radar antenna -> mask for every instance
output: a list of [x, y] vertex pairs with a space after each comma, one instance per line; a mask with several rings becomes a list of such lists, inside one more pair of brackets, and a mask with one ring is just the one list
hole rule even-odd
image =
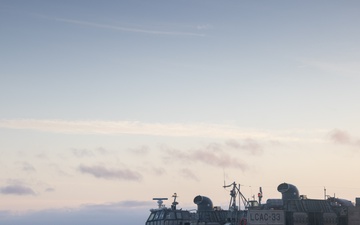
[[168, 200], [168, 198], [153, 198], [153, 200], [156, 200], [158, 204], [158, 208], [160, 209], [164, 207], [163, 202], [163, 200]]

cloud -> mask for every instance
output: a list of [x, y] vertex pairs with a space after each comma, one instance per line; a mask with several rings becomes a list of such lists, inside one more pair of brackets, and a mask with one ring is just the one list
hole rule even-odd
[[315, 141], [308, 138], [309, 134], [318, 135], [317, 131], [292, 131], [263, 131], [245, 130], [235, 126], [220, 124], [192, 123], [193, 124], [171, 123], [145, 123], [137, 121], [76, 121], [54, 120], [16, 119], [10, 120], [2, 119], [0, 122], [0, 128], [17, 129], [24, 129], [44, 132], [48, 132], [72, 134], [88, 134], [121, 135], [125, 134], [132, 135], [148, 135], [155, 136], [178, 137], [206, 137], [213, 138], [236, 139], [253, 139], [265, 141], [275, 141], [280, 142], [287, 141], [291, 142], [308, 141]]
[[103, 155], [105, 155], [109, 153], [110, 152], [106, 149], [101, 147], [99, 147], [95, 149], [95, 152], [99, 153]]
[[262, 153], [263, 152], [263, 148], [262, 147], [258, 142], [252, 139], [245, 139], [244, 141], [240, 142], [237, 141], [232, 139], [225, 142], [226, 145], [230, 147], [234, 148], [238, 150], [243, 150], [248, 151], [253, 155], [257, 155]]
[[139, 181], [142, 179], [142, 175], [140, 173], [126, 169], [109, 169], [105, 167], [100, 165], [96, 166], [90, 166], [80, 165], [79, 167], [79, 171], [83, 173], [92, 175], [97, 178], [123, 180]]
[[139, 33], [155, 35], [179, 36], [193, 36], [202, 37], [206, 36], [204, 34], [189, 32], [168, 31], [153, 30], [147, 29], [141, 29], [129, 27], [116, 26], [112, 25], [96, 23], [92, 22], [77, 20], [68, 19], [62, 18], [55, 18], [54, 20], [61, 22], [73, 24], [77, 25], [86, 26], [104, 29], [115, 30], [123, 32]]
[[304, 60], [303, 62], [305, 65], [301, 67], [308, 67], [308, 66], [312, 67], [328, 72], [337, 73], [341, 75], [350, 76], [355, 76], [359, 77], [360, 73], [360, 66], [359, 62], [329, 62], [317, 60]]
[[42, 152], [43, 153], [39, 153], [35, 155], [37, 158], [42, 159], [48, 159], [48, 158], [47, 154], [46, 154]]
[[93, 151], [85, 149], [72, 149], [72, 153], [77, 157], [81, 158], [86, 157], [93, 157], [94, 155]]
[[50, 188], [46, 188], [45, 191], [46, 192], [54, 192], [56, 190], [54, 188], [48, 187]]
[[149, 207], [153, 205], [153, 203], [148, 201], [138, 201], [130, 200], [127, 200], [123, 201], [117, 202], [98, 204], [86, 204], [81, 206], [81, 209], [89, 210], [88, 209], [99, 211], [100, 210], [105, 211], [103, 210], [118, 211], [122, 209], [128, 209], [132, 208], [133, 209], [140, 208]]
[[198, 181], [200, 180], [192, 171], [186, 168], [181, 170], [180, 169], [180, 173], [182, 177], [193, 180]]
[[154, 167], [153, 169], [152, 167], [152, 172], [156, 175], [162, 175], [166, 174], [166, 170], [164, 168], [158, 167]]
[[199, 30], [208, 30], [213, 28], [213, 26], [209, 24], [206, 24], [202, 25], [198, 25], [197, 28]]
[[110, 153], [109, 151], [104, 148], [98, 147], [100, 148], [95, 148], [94, 150], [84, 149], [79, 149], [75, 148], [71, 149], [71, 151], [73, 154], [75, 156], [79, 158], [94, 157], [100, 155], [106, 155]]
[[11, 211], [5, 210], [0, 210], [0, 220], [2, 217], [6, 217], [10, 215], [11, 215]]
[[234, 168], [238, 168], [244, 171], [248, 168], [247, 164], [239, 160], [235, 157], [228, 154], [224, 152], [220, 149], [213, 149], [211, 144], [209, 148], [189, 151], [182, 151], [168, 148], [164, 148], [166, 155], [163, 159], [167, 162], [172, 162], [177, 160], [181, 160], [190, 163], [201, 162], [208, 165], [224, 168], [228, 168], [230, 167]]
[[133, 225], [144, 224], [149, 214], [149, 209], [155, 204], [151, 201], [133, 201], [127, 201], [99, 204], [91, 204], [83, 205], [77, 208], [69, 208], [49, 209], [38, 211], [31, 211], [19, 214], [9, 211], [0, 211], [0, 224], [13, 225], [34, 225], [32, 224], [41, 225], [61, 225], [65, 224], [70, 225], [97, 225], [101, 224], [112, 225], [124, 224], [129, 225]]
[[142, 155], [147, 154], [150, 150], [151, 149], [147, 146], [144, 145], [137, 148], [134, 148], [130, 149], [131, 152], [137, 154]]
[[340, 129], [335, 129], [329, 133], [329, 137], [333, 142], [341, 144], [351, 144], [351, 138], [349, 134], [345, 131], [339, 130]]
[[0, 187], [0, 192], [1, 194], [10, 195], [36, 195], [34, 191], [29, 187], [25, 186], [21, 184], [12, 184], [14, 185], [3, 186], [5, 187]]
[[35, 172], [36, 170], [34, 166], [27, 162], [21, 162], [20, 165], [21, 165], [21, 169], [24, 171], [29, 172]]
[[338, 129], [334, 129], [333, 131], [329, 132], [328, 137], [331, 141], [337, 144], [348, 145], [353, 146], [360, 147], [360, 139], [355, 138], [350, 135], [347, 131], [345, 131]]

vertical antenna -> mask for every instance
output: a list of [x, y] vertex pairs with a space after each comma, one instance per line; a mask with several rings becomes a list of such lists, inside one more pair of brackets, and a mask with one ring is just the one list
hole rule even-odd
[[224, 187], [225, 185], [225, 169], [223, 167], [223, 171], [224, 183]]
[[[241, 196], [239, 193], [239, 211], [241, 208], [240, 209], [241, 206]], [[240, 184], [238, 184], [238, 190], [240, 194]]]

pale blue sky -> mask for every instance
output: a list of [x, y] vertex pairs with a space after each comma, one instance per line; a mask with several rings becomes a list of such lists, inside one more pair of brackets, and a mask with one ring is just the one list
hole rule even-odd
[[[353, 198], [360, 193], [360, 183], [355, 183], [351, 176], [342, 177], [342, 186], [336, 186], [321, 168], [328, 168], [328, 163], [347, 162], [342, 171], [329, 170], [336, 174], [347, 174], [349, 170], [359, 170], [355, 160], [359, 156], [360, 130], [358, 126], [360, 111], [359, 99], [360, 63], [360, 3], [356, 1], [122, 1], [35, 1], [0, 0], [0, 169], [5, 172], [0, 175], [0, 202], [13, 202], [7, 205], [0, 205], [0, 220], [9, 218], [12, 211], [47, 210], [25, 215], [33, 218], [44, 213], [58, 213], [62, 218], [63, 208], [71, 208], [80, 214], [89, 212], [87, 205], [98, 205], [124, 212], [123, 203], [128, 201], [139, 204], [145, 218], [154, 195], [170, 195], [175, 191], [180, 192], [184, 203], [191, 206], [192, 197], [202, 191], [219, 201], [227, 202], [227, 194], [211, 188], [204, 190], [198, 187], [217, 185], [221, 188], [224, 170], [228, 179], [239, 179], [250, 186], [264, 185], [272, 188], [270, 198], [276, 197], [276, 185], [282, 181], [295, 182], [318, 198], [324, 185], [339, 193], [344, 186], [352, 188], [344, 197]], [[145, 194], [138, 195], [140, 185], [148, 188]], [[18, 192], [12, 193], [7, 191], [9, 187], [17, 187]], [[79, 187], [77, 191], [69, 189], [69, 185]], [[97, 169], [103, 172], [102, 176], [96, 176]], [[274, 166], [272, 161], [282, 161]], [[304, 173], [312, 174], [305, 178]]]
[[[354, 76], [320, 68], [319, 63], [339, 65], [350, 63], [357, 64], [359, 31], [354, 25], [359, 21], [357, 14], [358, 4], [345, 5], [327, 1], [317, 3], [283, 2], [229, 2], [220, 4], [215, 1], [199, 2], [117, 2], [83, 1], [57, 3], [44, 1], [16, 2], [4, 1], [2, 9], [2, 81], [3, 101], [9, 105], [1, 113], [4, 118], [18, 118], [93, 119], [138, 120], [155, 122], [192, 121], [235, 121], [254, 116], [275, 120], [282, 118], [278, 116], [281, 112], [292, 115], [289, 119], [300, 116], [303, 120], [304, 107], [310, 108], [315, 120], [321, 118], [315, 115], [330, 111], [334, 104], [346, 104], [339, 106], [348, 107], [357, 87]], [[164, 111], [170, 112], [164, 116]]]

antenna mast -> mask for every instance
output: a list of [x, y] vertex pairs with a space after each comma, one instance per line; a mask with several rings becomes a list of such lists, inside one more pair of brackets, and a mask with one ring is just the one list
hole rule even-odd
[[[228, 185], [224, 185], [223, 187], [225, 188], [232, 187], [232, 190], [230, 190], [230, 195], [231, 197], [229, 205], [229, 209], [235, 211], [240, 209], [240, 199], [242, 200], [244, 205], [246, 206], [248, 203], [248, 202], [242, 193], [241, 194], [240, 187], [241, 186], [240, 183], [237, 187], [237, 185], [234, 181], [232, 184]], [[236, 198], [238, 194], [239, 196], [239, 208], [236, 204]]]

